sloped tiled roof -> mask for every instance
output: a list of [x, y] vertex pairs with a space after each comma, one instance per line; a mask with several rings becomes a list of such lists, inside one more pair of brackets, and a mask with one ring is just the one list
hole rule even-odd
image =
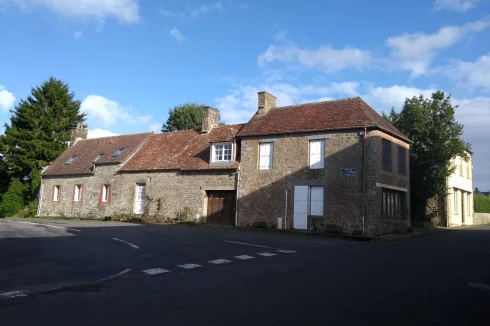
[[[77, 142], [74, 146], [68, 148], [53, 162], [49, 166], [43, 173], [43, 176], [69, 175], [92, 174], [93, 160], [100, 154], [104, 154], [97, 160], [96, 164], [114, 164], [121, 163], [128, 159], [149, 137], [153, 133], [141, 133], [139, 134], [133, 134], [107, 137], [81, 140]], [[125, 150], [117, 157], [111, 157], [117, 150], [123, 148]], [[72, 156], [77, 156], [69, 166], [65, 164]]]
[[239, 132], [238, 137], [274, 134], [318, 131], [331, 130], [351, 129], [369, 127], [376, 127], [401, 139], [410, 142], [408, 138], [385, 120], [373, 109], [359, 97], [345, 99], [303, 104], [291, 106], [273, 108], [266, 114], [262, 116], [255, 115]]
[[243, 126], [243, 124], [237, 124], [214, 127], [208, 134], [201, 134], [194, 130], [189, 130], [152, 135], [139, 152], [126, 163], [121, 169], [121, 171], [183, 170], [230, 169], [238, 168], [239, 163], [235, 162], [230, 165], [210, 165], [210, 147], [212, 143], [232, 141], [238, 132]]

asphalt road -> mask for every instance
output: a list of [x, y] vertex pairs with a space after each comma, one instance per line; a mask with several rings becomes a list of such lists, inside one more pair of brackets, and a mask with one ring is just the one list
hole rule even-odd
[[490, 325], [490, 227], [453, 230], [406, 240], [372, 243], [332, 240], [314, 236], [251, 231], [238, 229], [185, 226], [147, 226], [116, 223], [40, 221], [43, 225], [0, 220], [0, 325], [355, 325]]

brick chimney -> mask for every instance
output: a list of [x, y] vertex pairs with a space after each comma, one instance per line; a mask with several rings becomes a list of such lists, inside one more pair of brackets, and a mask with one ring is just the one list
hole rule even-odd
[[75, 125], [77, 126], [71, 130], [71, 134], [69, 144], [70, 147], [75, 145], [78, 141], [83, 139], [87, 139], [88, 134], [88, 130], [84, 126], [83, 122], [79, 122]]
[[213, 127], [218, 126], [219, 121], [220, 117], [220, 111], [216, 109], [209, 106], [204, 106], [202, 109], [202, 126], [201, 133], [208, 133]]
[[263, 92], [258, 92], [258, 110], [257, 115], [264, 115], [268, 113], [271, 108], [275, 108], [276, 106], [276, 97], [268, 92], [262, 91]]

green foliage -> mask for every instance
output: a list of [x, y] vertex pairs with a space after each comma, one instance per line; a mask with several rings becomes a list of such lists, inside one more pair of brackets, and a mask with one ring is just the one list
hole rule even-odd
[[452, 172], [453, 168], [450, 161], [454, 156], [459, 155], [466, 158], [471, 146], [462, 140], [463, 126], [455, 120], [455, 108], [450, 101], [450, 96], [445, 96], [444, 92], [438, 91], [429, 99], [425, 99], [422, 95], [418, 97], [407, 98], [400, 113], [396, 113], [393, 108], [389, 115], [383, 114], [386, 119], [414, 142], [410, 150], [411, 211], [413, 219], [423, 219], [428, 200], [437, 195], [443, 195], [447, 192], [446, 185], [447, 178]]
[[490, 197], [485, 196], [476, 194], [474, 196], [474, 211], [478, 213], [490, 213]]
[[86, 114], [80, 113], [80, 102], [75, 99], [75, 94], [69, 90], [68, 84], [51, 77], [39, 86], [31, 89], [31, 94], [25, 99], [21, 99], [19, 103], [11, 112], [10, 125], [6, 124], [4, 135], [0, 136], [0, 152], [4, 158], [4, 164], [8, 167], [6, 171], [10, 178], [24, 181], [27, 185], [27, 201], [35, 200], [39, 190], [41, 169], [59, 156], [65, 149], [70, 138], [70, 130], [76, 122], [83, 122]]
[[163, 124], [162, 128], [162, 132], [169, 132], [182, 130], [195, 129], [201, 129], [202, 125], [202, 109], [203, 105], [198, 104], [194, 103], [187, 103], [180, 105], [176, 106], [172, 109], [169, 110], [169, 116], [166, 123]]
[[5, 217], [10, 217], [14, 216], [18, 213], [24, 208], [26, 203], [25, 199], [28, 191], [27, 185], [15, 179], [11, 181], [11, 182], [6, 193], [2, 197], [2, 201], [0, 204], [0, 216]]

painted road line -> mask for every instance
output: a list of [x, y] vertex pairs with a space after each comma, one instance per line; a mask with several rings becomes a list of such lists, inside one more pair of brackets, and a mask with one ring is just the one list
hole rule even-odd
[[274, 256], [278, 254], [267, 252], [262, 252], [260, 253], [256, 253], [259, 255], [266, 257]]
[[40, 225], [42, 226], [54, 228], [61, 229], [78, 232], [81, 232], [81, 230], [69, 228], [57, 226], [47, 224], [30, 222], [25, 221], [21, 221], [11, 220], [8, 222], [13, 222], [25, 224], [36, 225]]
[[95, 282], [95, 283], [99, 283], [107, 281], [118, 277], [130, 272], [132, 270], [130, 269], [126, 269], [114, 275], [112, 275], [108, 277], [101, 279]]
[[24, 291], [9, 291], [11, 292], [0, 293], [0, 300], [5, 299], [10, 299], [20, 297], [27, 297], [29, 293], [30, 292]]
[[201, 267], [201, 265], [195, 264], [191, 264], [193, 263], [189, 264], [178, 265], [178, 267], [186, 269], [192, 269], [196, 268]]
[[477, 288], [479, 289], [487, 291], [490, 291], [490, 285], [482, 283], [476, 282], [471, 282], [466, 285], [469, 287]]
[[285, 253], [287, 254], [291, 253], [295, 253], [298, 251], [293, 250], [281, 249], [276, 250], [281, 253]]
[[278, 249], [280, 248], [275, 248], [267, 246], [254, 244], [247, 243], [234, 241], [226, 240], [225, 241], [225, 242], [238, 244], [251, 246], [265, 248], [274, 249]]
[[232, 261], [224, 259], [215, 259], [217, 260], [212, 260], [208, 261], [209, 263], [216, 264], [222, 264], [231, 263]]
[[234, 257], [241, 260], [245, 260], [254, 259], [255, 257], [247, 255], [238, 255], [240, 256], [236, 256]]
[[113, 240], [121, 242], [126, 244], [130, 246], [135, 249], [139, 249], [139, 247], [138, 246], [126, 241], [116, 238], [112, 238]]
[[143, 270], [144, 273], [151, 275], [156, 275], [170, 272], [171, 271], [159, 268], [155, 268], [151, 269]]

